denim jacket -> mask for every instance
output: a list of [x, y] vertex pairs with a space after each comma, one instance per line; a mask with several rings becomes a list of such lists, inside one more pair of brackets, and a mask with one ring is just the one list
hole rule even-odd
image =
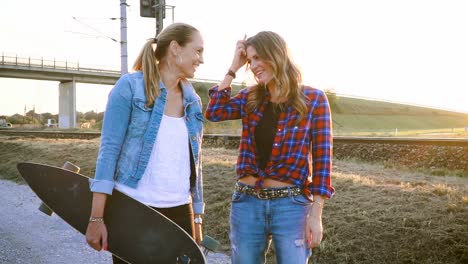
[[[134, 188], [143, 175], [147, 166], [157, 135], [164, 111], [166, 100], [167, 90], [162, 82], [160, 82], [160, 96], [155, 99], [154, 107], [147, 107], [144, 89], [144, 78], [141, 71], [124, 75], [120, 78], [110, 92], [105, 112], [101, 137], [101, 144], [96, 164], [95, 176], [91, 183], [91, 191], [103, 193], [112, 194], [115, 181]], [[185, 122], [188, 130], [191, 159], [191, 173], [190, 185], [194, 214], [203, 214], [204, 210], [201, 155], [201, 146], [203, 131], [203, 117], [200, 97], [196, 94], [192, 85], [188, 82], [182, 82], [184, 111]]]

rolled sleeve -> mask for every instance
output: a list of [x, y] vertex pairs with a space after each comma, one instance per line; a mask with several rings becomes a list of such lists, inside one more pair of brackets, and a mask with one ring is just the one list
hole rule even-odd
[[90, 187], [92, 192], [104, 193], [110, 195], [111, 195], [115, 185], [114, 181], [90, 179]]
[[241, 117], [242, 107], [245, 105], [246, 101], [247, 90], [245, 89], [241, 90], [235, 97], [231, 97], [231, 87], [223, 88], [225, 89], [219, 90], [219, 86], [215, 86], [209, 90], [209, 94], [210, 100], [207, 107], [205, 114], [206, 119], [215, 122], [229, 120], [240, 119]]
[[194, 214], [204, 214], [205, 207], [205, 203], [201, 202], [193, 202], [192, 205], [192, 209], [193, 207]]
[[329, 106], [328, 100], [324, 92], [320, 92], [313, 109], [312, 132], [312, 166], [313, 170], [312, 175], [312, 182], [309, 186], [309, 189], [312, 194], [324, 196], [327, 198], [331, 198], [336, 190], [331, 185], [332, 154], [333, 144], [332, 127], [331, 112]]

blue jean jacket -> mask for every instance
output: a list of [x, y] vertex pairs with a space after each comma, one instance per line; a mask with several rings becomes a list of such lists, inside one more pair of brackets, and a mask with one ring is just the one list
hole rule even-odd
[[[130, 187], [136, 187], [147, 166], [163, 115], [166, 101], [167, 90], [162, 82], [160, 82], [160, 96], [155, 99], [154, 107], [147, 107], [144, 89], [144, 79], [141, 71], [124, 75], [118, 80], [109, 95], [104, 117], [101, 138], [101, 143], [97, 160], [95, 176], [91, 183], [91, 191], [103, 193], [112, 194], [115, 180]], [[201, 100], [190, 83], [186, 81], [182, 83], [185, 119], [188, 131], [191, 155], [191, 185], [192, 205], [195, 214], [204, 214], [204, 209], [202, 176], [201, 155], [201, 146], [203, 131], [203, 118]]]

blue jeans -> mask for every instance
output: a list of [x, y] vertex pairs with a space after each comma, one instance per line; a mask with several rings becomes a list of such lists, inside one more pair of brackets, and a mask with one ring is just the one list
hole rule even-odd
[[271, 233], [275, 249], [277, 264], [287, 264], [306, 263], [311, 255], [311, 250], [307, 248], [305, 237], [305, 224], [306, 216], [311, 204], [311, 202], [302, 195], [291, 196], [287, 197], [267, 200], [260, 199], [255, 196], [242, 193], [235, 191], [232, 197], [230, 220], [231, 260], [232, 264], [252, 264], [265, 263], [265, 256], [269, 246], [268, 237]]

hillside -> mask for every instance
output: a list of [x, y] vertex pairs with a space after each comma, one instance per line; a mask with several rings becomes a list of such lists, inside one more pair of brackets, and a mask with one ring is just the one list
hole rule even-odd
[[396, 128], [400, 131], [409, 130], [432, 130], [436, 131], [457, 132], [454, 128], [463, 128], [468, 126], [468, 114], [438, 109], [387, 102], [347, 97], [337, 97], [336, 109], [332, 108], [334, 121], [335, 130], [346, 132], [357, 132], [361, 131], [380, 132], [389, 131], [393, 132]]
[[[464, 129], [468, 124], [468, 113], [453, 112], [445, 110], [388, 102], [340, 96], [329, 94], [330, 101], [331, 100], [334, 130], [335, 135], [352, 135], [354, 134], [394, 136], [396, 131], [401, 135], [411, 135], [444, 134], [450, 137], [466, 137], [468, 134]], [[215, 124], [207, 121], [206, 126], [207, 133], [215, 133], [240, 134], [240, 121], [223, 122]], [[195, 83], [195, 88], [202, 99], [205, 108], [208, 101], [208, 89], [215, 85], [214, 83]], [[236, 85], [232, 94], [236, 94], [241, 87]]]

